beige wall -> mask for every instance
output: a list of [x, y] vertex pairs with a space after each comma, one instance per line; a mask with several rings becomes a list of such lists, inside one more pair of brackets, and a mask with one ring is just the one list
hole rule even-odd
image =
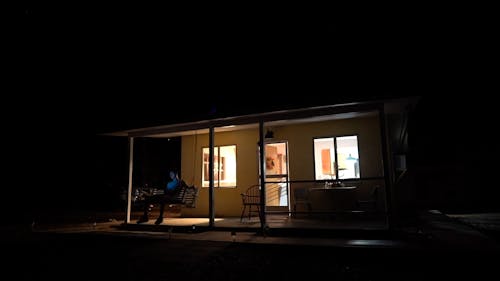
[[[240, 194], [252, 185], [258, 184], [258, 148], [257, 143], [259, 138], [258, 133], [258, 129], [251, 129], [232, 132], [215, 133], [215, 146], [230, 145], [236, 145], [237, 160], [237, 188], [216, 188], [214, 194], [216, 205], [215, 212], [217, 217], [232, 216], [239, 216], [241, 213], [242, 200]], [[182, 137], [182, 178], [189, 184], [193, 184], [198, 187], [201, 187], [202, 165], [202, 147], [208, 147], [208, 134], [193, 136], [186, 136]], [[208, 188], [201, 188], [197, 203], [194, 209], [185, 208], [181, 211], [183, 216], [208, 216]]]
[[308, 123], [271, 128], [274, 132], [274, 138], [282, 140], [287, 140], [289, 145], [289, 158], [290, 180], [314, 180], [314, 158], [313, 143], [312, 139], [316, 137], [327, 137], [347, 135], [358, 135], [358, 143], [360, 167], [360, 173], [361, 177], [376, 177], [383, 176], [382, 156], [380, 140], [378, 117], [370, 117], [368, 118], [346, 119], [322, 122]]
[[[382, 157], [378, 117], [369, 117], [368, 118], [348, 119], [274, 127], [270, 127], [274, 132], [274, 139], [288, 141], [289, 147], [289, 167], [291, 180], [314, 180], [314, 164], [313, 137], [327, 137], [345, 135], [358, 135], [360, 167], [361, 177], [376, 177], [383, 176]], [[215, 133], [215, 145], [237, 145], [237, 188], [215, 188], [216, 217], [226, 217], [237, 216], [241, 215], [242, 203], [240, 193], [244, 192], [251, 185], [258, 184], [258, 164], [257, 143], [259, 138], [257, 129], [252, 129], [231, 132]], [[182, 137], [182, 178], [189, 184], [201, 187], [202, 155], [202, 147], [208, 147], [208, 134]], [[199, 197], [195, 209], [183, 208], [182, 216], [208, 216], [208, 188], [201, 188]]]

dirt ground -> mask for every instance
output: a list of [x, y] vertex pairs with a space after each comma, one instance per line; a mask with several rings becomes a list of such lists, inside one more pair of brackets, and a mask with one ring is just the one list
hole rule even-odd
[[2, 248], [2, 280], [236, 280], [301, 279], [312, 280], [316, 279], [339, 280], [448, 280], [468, 278], [472, 280], [492, 280], [498, 258], [497, 254], [467, 251], [456, 249], [430, 249], [414, 250], [386, 249], [345, 248], [291, 245], [261, 244], [185, 240], [172, 240], [119, 236], [102, 235], [89, 233], [73, 234], [38, 233], [23, 231], [5, 237], [0, 244]]

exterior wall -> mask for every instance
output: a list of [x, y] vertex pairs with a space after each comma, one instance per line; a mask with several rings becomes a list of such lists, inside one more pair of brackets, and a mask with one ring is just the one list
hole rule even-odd
[[327, 137], [347, 135], [358, 135], [358, 146], [360, 158], [360, 173], [361, 177], [383, 177], [382, 155], [380, 139], [380, 130], [377, 116], [369, 118], [345, 119], [331, 121], [310, 123], [291, 125], [280, 127], [271, 127], [274, 132], [274, 137], [279, 140], [287, 140], [289, 145], [289, 158], [290, 180], [314, 180], [314, 158], [313, 143], [312, 139], [316, 137]]
[[[314, 166], [313, 137], [326, 137], [346, 135], [357, 135], [359, 151], [361, 177], [383, 177], [382, 155], [380, 140], [380, 133], [378, 117], [368, 117], [366, 118], [347, 119], [272, 127], [270, 127], [274, 133], [274, 139], [288, 141], [289, 156], [289, 166], [290, 180], [314, 180]], [[242, 208], [241, 195], [250, 185], [258, 184], [258, 129], [219, 133], [215, 133], [215, 146], [226, 145], [237, 145], [237, 188], [215, 188], [215, 211], [216, 217], [225, 217], [240, 216]], [[202, 158], [202, 148], [208, 146], [208, 134], [193, 136], [182, 136], [182, 177], [189, 184], [201, 187]], [[208, 216], [208, 188], [201, 188], [195, 209], [183, 208], [182, 216]]]
[[[216, 217], [239, 216], [241, 213], [242, 200], [240, 194], [246, 190], [251, 185], [258, 184], [258, 148], [257, 144], [259, 138], [258, 129], [250, 129], [231, 132], [216, 133], [214, 142], [215, 146], [232, 145], [236, 145], [237, 188], [215, 188], [214, 196], [216, 204], [215, 211]], [[185, 181], [189, 184], [193, 184], [198, 187], [201, 187], [198, 199], [196, 204], [196, 208], [183, 208], [182, 213], [183, 216], [208, 216], [208, 188], [202, 188], [202, 147], [208, 147], [208, 134], [193, 136], [182, 136], [182, 156], [181, 160], [182, 176]]]
[[[364, 118], [345, 119], [321, 122], [291, 125], [280, 127], [272, 127], [276, 139], [283, 140], [287, 140], [289, 145], [289, 173], [291, 181], [298, 180], [315, 181], [314, 166], [314, 151], [312, 139], [318, 137], [327, 137], [347, 135], [358, 135], [358, 144], [360, 164], [360, 178], [383, 177], [383, 167], [379, 120], [377, 116]], [[359, 180], [351, 183], [358, 187], [356, 193], [359, 200], [368, 200], [374, 186], [377, 185], [381, 187], [377, 195], [377, 210], [382, 212], [385, 208], [385, 189], [383, 180]], [[290, 185], [292, 196], [294, 188], [302, 186], [296, 182]], [[316, 187], [323, 186], [319, 183], [314, 185]], [[293, 196], [291, 199], [293, 206]]]

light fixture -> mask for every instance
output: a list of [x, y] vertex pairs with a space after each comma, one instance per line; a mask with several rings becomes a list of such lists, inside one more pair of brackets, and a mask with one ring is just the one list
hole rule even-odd
[[348, 160], [353, 161], [357, 161], [358, 159], [354, 157], [353, 158], [351, 154], [349, 154], [349, 156], [345, 159]]
[[267, 130], [265, 136], [266, 139], [270, 139], [271, 137], [271, 140], [274, 136], [274, 132], [268, 129]]

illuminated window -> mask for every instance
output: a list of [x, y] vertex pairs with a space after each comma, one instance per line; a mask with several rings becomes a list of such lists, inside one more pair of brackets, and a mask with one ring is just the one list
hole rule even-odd
[[357, 136], [345, 136], [341, 137], [321, 138], [314, 139], [315, 178], [316, 180], [335, 179], [341, 179], [360, 178], [358, 145]]
[[[236, 187], [236, 145], [230, 145], [228, 146], [218, 146], [214, 147], [214, 187]], [[209, 187], [209, 148], [203, 148], [203, 160], [202, 183], [203, 187]]]

